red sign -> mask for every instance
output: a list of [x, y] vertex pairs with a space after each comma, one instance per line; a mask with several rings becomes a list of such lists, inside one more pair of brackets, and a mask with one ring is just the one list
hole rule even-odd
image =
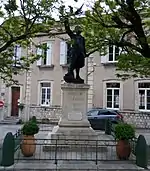
[[4, 106], [4, 102], [0, 100], [0, 107], [3, 107]]

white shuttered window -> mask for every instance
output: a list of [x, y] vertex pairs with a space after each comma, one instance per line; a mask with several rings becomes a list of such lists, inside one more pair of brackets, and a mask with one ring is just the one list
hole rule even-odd
[[64, 65], [67, 64], [67, 50], [68, 46], [66, 42], [65, 41], [61, 41], [60, 44], [60, 65]]
[[21, 60], [20, 61], [21, 57], [21, 46], [19, 45], [15, 45], [14, 50], [14, 54], [13, 58], [14, 62], [14, 66], [20, 67], [21, 65], [20, 66]]
[[109, 63], [113, 63], [117, 62], [118, 58], [118, 57], [120, 54], [121, 49], [115, 46], [109, 46], [107, 49], [107, 54], [101, 56], [101, 62], [102, 64]]
[[52, 41], [47, 42], [42, 44], [46, 46], [46, 48], [42, 49], [38, 48], [37, 51], [37, 55], [43, 56], [37, 61], [37, 66], [43, 65], [47, 66], [51, 66], [52, 64]]

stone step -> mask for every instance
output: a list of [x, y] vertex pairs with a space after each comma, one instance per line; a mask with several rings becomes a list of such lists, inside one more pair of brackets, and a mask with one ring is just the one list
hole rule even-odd
[[[96, 146], [98, 147], [94, 146], [89, 146], [89, 147], [88, 149], [86, 144], [84, 147], [84, 144], [80, 144], [80, 146], [78, 145], [79, 147], [77, 148], [78, 147], [74, 145], [74, 148], [73, 145], [69, 144], [70, 145], [59, 145], [58, 143], [57, 148], [58, 152], [60, 150], [62, 152], [66, 152], [66, 154], [68, 149], [68, 153], [69, 152], [71, 148], [72, 152], [79, 152], [82, 150], [79, 148], [81, 146], [83, 151], [86, 151], [86, 153], [88, 152], [92, 152], [96, 150], [97, 148], [97, 152], [99, 152], [103, 153], [108, 151], [108, 147], [104, 146]], [[57, 150], [56, 149], [56, 145], [51, 144], [53, 145], [48, 144], [50, 145], [43, 145], [43, 150], [44, 152], [48, 152], [49, 150], [49, 152]]]
[[73, 171], [130, 171], [128, 170], [135, 171], [146, 171], [146, 169], [141, 168], [137, 166], [133, 163], [121, 162], [115, 162], [107, 161], [104, 163], [102, 162], [97, 165], [93, 162], [89, 161], [79, 162], [81, 161], [71, 162], [68, 161], [64, 162], [59, 162], [57, 166], [54, 162], [54, 161], [49, 162], [43, 161], [34, 161], [29, 160], [25, 161], [21, 161], [21, 164], [20, 162], [15, 164], [14, 166], [7, 168], [3, 169], [5, 168], [1, 167], [0, 170], [17, 171], [25, 171], [29, 170], [36, 171]]
[[18, 119], [20, 117], [16, 116], [6, 116], [5, 119]]
[[40, 119], [37, 119], [38, 123], [45, 124], [53, 124], [57, 125], [59, 121], [59, 119], [57, 118], [51, 118], [49, 119], [44, 120]]
[[18, 118], [11, 119], [13, 118], [9, 119], [11, 118], [7, 118], [5, 119], [0, 121], [0, 124], [17, 124], [18, 123], [20, 119]]

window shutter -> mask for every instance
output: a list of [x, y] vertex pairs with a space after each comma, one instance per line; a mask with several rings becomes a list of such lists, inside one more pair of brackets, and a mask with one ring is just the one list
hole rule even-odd
[[67, 43], [65, 41], [61, 41], [60, 44], [60, 65], [64, 65], [67, 64]]
[[102, 55], [101, 58], [101, 62], [102, 64], [106, 64], [108, 62], [109, 56], [109, 48], [107, 48], [107, 54], [106, 55]]
[[19, 66], [21, 66], [21, 47], [22, 46], [18, 45], [17, 50], [17, 55], [16, 53], [17, 58], [17, 62], [18, 61], [16, 65]]
[[46, 61], [46, 65], [50, 65], [48, 66], [52, 65], [52, 42], [47, 42], [47, 49], [48, 47], [47, 52]]
[[21, 60], [20, 62], [21, 56], [21, 46], [19, 45], [15, 45], [14, 50], [14, 54], [13, 58], [16, 63], [13, 65], [18, 66], [22, 66], [20, 64]]
[[19, 45], [17, 45], [17, 49], [16, 56], [19, 61], [21, 57], [21, 46]]
[[[42, 57], [38, 59], [37, 62], [37, 66], [40, 66], [42, 63]], [[37, 49], [37, 55], [42, 55], [42, 49], [38, 48]]]

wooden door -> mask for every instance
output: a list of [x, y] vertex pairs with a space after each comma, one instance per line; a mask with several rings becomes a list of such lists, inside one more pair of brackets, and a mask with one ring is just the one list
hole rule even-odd
[[18, 116], [19, 115], [18, 100], [19, 98], [20, 100], [20, 87], [12, 87], [11, 89], [12, 99], [11, 114], [11, 116]]

